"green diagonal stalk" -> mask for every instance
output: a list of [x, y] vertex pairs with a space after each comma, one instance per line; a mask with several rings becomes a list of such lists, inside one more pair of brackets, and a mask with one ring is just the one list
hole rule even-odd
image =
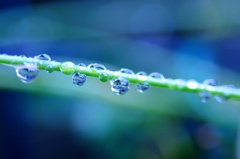
[[[106, 72], [109, 76], [109, 80], [114, 79], [120, 77], [127, 79], [130, 83], [137, 84], [144, 82], [147, 82], [150, 86], [166, 88], [176, 90], [195, 93], [206, 92], [210, 93], [215, 96], [219, 96], [223, 97], [227, 99], [236, 99], [240, 100], [240, 89], [234, 88], [229, 88], [225, 86], [214, 86], [206, 85], [202, 83], [199, 83], [194, 80], [192, 80], [166, 79], [168, 78], [157, 79], [147, 76], [140, 76], [127, 74], [118, 72], [119, 71], [104, 70], [105, 74]], [[99, 77], [103, 70], [90, 69], [91, 68], [78, 66], [70, 62], [59, 62], [51, 61], [39, 60], [32, 58], [28, 58], [21, 56], [13, 56], [2, 54], [0, 57], [0, 64], [10, 65], [17, 68], [19, 67], [31, 65], [36, 67], [40, 70], [48, 70], [49, 66], [53, 71], [59, 71], [67, 75], [73, 74], [78, 72], [87, 75], [85, 76]]]

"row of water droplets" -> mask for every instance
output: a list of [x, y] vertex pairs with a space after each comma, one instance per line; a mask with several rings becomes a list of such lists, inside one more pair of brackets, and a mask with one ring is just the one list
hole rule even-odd
[[[124, 76], [128, 75], [127, 78], [136, 77], [143, 82], [136, 84], [136, 88], [138, 92], [143, 93], [148, 90], [149, 90], [150, 86], [147, 81], [148, 77], [152, 77], [150, 78], [165, 80], [164, 76], [160, 73], [154, 72], [148, 75], [142, 71], [135, 74], [131, 69], [123, 68], [118, 71], [115, 71], [116, 78], [110, 79], [111, 89], [115, 94], [119, 95], [123, 95], [127, 93], [130, 88], [130, 83]], [[41, 54], [34, 57], [32, 63], [25, 63], [24, 66], [18, 67], [17, 66], [16, 73], [20, 80], [25, 83], [29, 83], [35, 80], [38, 75], [39, 71], [37, 64], [36, 65], [36, 60], [45, 61], [51, 61], [50, 55], [45, 54]], [[79, 72], [75, 73], [75, 64], [71, 62], [65, 62], [60, 65], [60, 71], [66, 74], [72, 74], [72, 81], [74, 85], [81, 86], [86, 82], [86, 75]], [[104, 65], [96, 63], [90, 64], [87, 66], [83, 63], [79, 63], [76, 67], [82, 67], [83, 69], [87, 68], [98, 72], [100, 81], [105, 82], [109, 80], [110, 76], [108, 73], [108, 71]], [[186, 86], [190, 89], [195, 89], [199, 87], [199, 84], [194, 80], [190, 80], [186, 81], [181, 79], [167, 79], [169, 84], [168, 85], [169, 88], [173, 88], [181, 89]], [[217, 82], [213, 79], [208, 79], [203, 82], [202, 86], [206, 89], [212, 89], [217, 86]], [[200, 101], [204, 103], [208, 101], [212, 95], [212, 94], [206, 91], [207, 92], [199, 92]], [[215, 95], [215, 99], [219, 102], [223, 102], [221, 101], [227, 100], [227, 97]], [[232, 85], [222, 86], [225, 91], [227, 90], [231, 91], [231, 89], [236, 88]], [[50, 73], [54, 70], [52, 65], [48, 65], [45, 69]], [[27, 58], [24, 56], [19, 56], [22, 58]]]
[[[224, 85], [220, 87], [217, 88], [222, 89], [223, 92], [225, 92], [225, 96], [223, 96], [215, 95], [214, 97], [219, 103], [223, 103], [222, 102], [227, 100], [229, 98], [227, 97], [232, 90], [233, 89], [235, 89], [235, 86], [233, 85]], [[206, 89], [210, 89], [210, 90], [217, 86], [218, 86], [218, 84], [216, 80], [212, 79], [208, 79], [203, 81], [203, 87]], [[206, 103], [213, 95], [211, 93], [207, 92], [200, 92], [199, 95], [201, 102]]]
[[[41, 54], [39, 55], [34, 57], [31, 63], [24, 63], [24, 66], [21, 66], [17, 67], [16, 72], [17, 75], [20, 80], [25, 83], [29, 83], [35, 80], [38, 75], [39, 71], [38, 66], [36, 65], [34, 60], [40, 60], [47, 61], [51, 61], [51, 59], [49, 55], [45, 54]], [[50, 69], [50, 66], [48, 69], [48, 67], [45, 69], [50, 71], [48, 72], [50, 72], [54, 71]], [[26, 58], [26, 56], [21, 55], [20, 57], [22, 58]]]

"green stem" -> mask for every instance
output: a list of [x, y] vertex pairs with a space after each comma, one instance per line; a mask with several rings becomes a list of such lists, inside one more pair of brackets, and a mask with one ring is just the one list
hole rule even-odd
[[[131, 83], [136, 84], [140, 83], [145, 82], [152, 86], [165, 88], [182, 91], [197, 93], [204, 92], [208, 92], [216, 96], [220, 96], [224, 97], [228, 99], [239, 99], [240, 101], [240, 89], [232, 88], [231, 89], [223, 86], [207, 86], [201, 83], [199, 83], [193, 80], [184, 81], [162, 78], [164, 79], [156, 79], [151, 77], [145, 76], [130, 75], [128, 74], [120, 73], [117, 71], [104, 70], [109, 76], [109, 80], [116, 78], [120, 77], [120, 76], [126, 79]], [[28, 64], [31, 65], [37, 65], [39, 70], [46, 70], [50, 66], [53, 72], [54, 71], [60, 71], [67, 75], [72, 74], [78, 72], [86, 75], [87, 76], [97, 77], [98, 79], [99, 75], [104, 71], [102, 70], [97, 70], [86, 67], [77, 66], [71, 62], [66, 62], [60, 63], [62, 62], [48, 61], [40, 60], [18, 56], [0, 55], [0, 64], [4, 64], [13, 66], [17, 68], [19, 66], [23, 66]]]

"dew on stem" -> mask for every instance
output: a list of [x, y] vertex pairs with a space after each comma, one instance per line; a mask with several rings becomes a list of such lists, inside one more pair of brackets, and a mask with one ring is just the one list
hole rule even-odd
[[93, 64], [89, 64], [88, 67], [89, 68], [95, 70], [93, 69], [98, 70], [106, 70], [105, 66], [101, 64], [95, 63], [91, 63]]
[[[200, 92], [199, 95], [200, 99], [202, 103], [206, 103], [211, 97], [211, 93], [207, 92]], [[217, 81], [213, 79], [207, 79], [203, 81], [203, 84], [206, 89], [208, 86], [214, 87], [217, 86]]]
[[107, 72], [100, 72], [99, 77], [100, 81], [105, 82], [107, 82], [109, 80], [109, 76]]
[[125, 68], [123, 68], [119, 70], [120, 73], [131, 74], [131, 75], [135, 74], [132, 70]]
[[[143, 93], [149, 89], [150, 88], [150, 84], [149, 86], [148, 82], [143, 82], [136, 85], [136, 87], [137, 91], [141, 93]], [[145, 72], [141, 71], [142, 72], [139, 72], [136, 74], [138, 78], [139, 79], [143, 79], [144, 80], [145, 79], [146, 81], [147, 74]]]
[[122, 77], [119, 77], [110, 81], [111, 86], [111, 90], [117, 95], [123, 95], [130, 89], [129, 85], [129, 81]]
[[25, 83], [29, 83], [34, 81], [38, 75], [38, 71], [39, 72], [37, 68], [37, 66], [31, 66], [29, 67], [16, 69], [16, 74], [19, 79], [23, 82]]
[[86, 75], [84, 74], [78, 73], [76, 73], [72, 75], [72, 80], [73, 84], [77, 86], [81, 86], [85, 83], [86, 79]]
[[79, 64], [76, 65], [78, 66], [85, 67], [87, 66], [83, 63], [79, 63]]
[[69, 61], [61, 63], [60, 67], [60, 71], [65, 74], [68, 75], [73, 74], [75, 71], [75, 64]]
[[42, 54], [35, 56], [34, 59], [47, 61], [51, 61], [51, 59], [49, 55], [45, 54]]
[[154, 72], [152, 73], [148, 76], [156, 79], [163, 79], [164, 78], [163, 74], [156, 72]]

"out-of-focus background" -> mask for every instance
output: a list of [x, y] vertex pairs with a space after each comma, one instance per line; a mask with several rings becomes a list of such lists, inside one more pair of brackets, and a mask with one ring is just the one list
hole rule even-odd
[[[121, 159], [125, 158], [138, 159], [184, 159], [188, 158], [201, 159], [221, 159], [240, 158], [240, 102], [230, 100], [219, 104], [212, 98], [206, 103], [201, 103], [197, 94], [193, 94], [158, 88], [152, 88], [144, 94], [137, 93], [134, 84], [125, 96], [117, 96], [111, 91], [109, 83], [102, 83], [98, 79], [88, 77], [85, 85], [81, 87], [74, 86], [71, 81], [71, 76], [67, 76], [58, 72], [48, 73], [41, 71], [35, 82], [28, 84], [22, 83], [17, 77], [13, 68], [0, 65], [0, 158], [49, 159], [75, 158], [94, 159], [98, 158], [109, 159]], [[194, 79], [201, 83], [204, 79], [214, 78], [221, 84], [232, 84], [239, 87], [240, 35], [240, 1], [236, 0], [135, 0], [78, 0], [8, 0], [0, 2], [0, 52], [12, 55], [20, 55], [33, 56], [43, 53], [50, 55], [53, 60], [88, 64], [97, 62], [105, 65], [108, 69], [117, 70], [123, 67], [131, 69], [135, 72], [142, 71], [163, 73], [166, 78], [173, 78]]]

